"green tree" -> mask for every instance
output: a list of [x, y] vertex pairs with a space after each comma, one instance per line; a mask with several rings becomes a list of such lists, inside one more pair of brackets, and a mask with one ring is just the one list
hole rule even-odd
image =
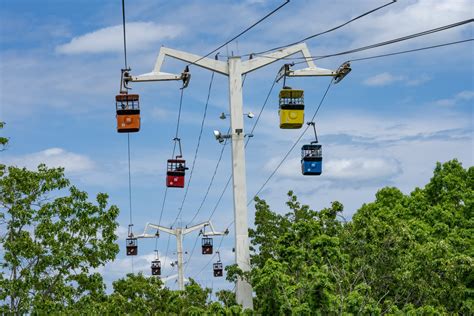
[[364, 278], [370, 287], [372, 296], [378, 301], [384, 310], [397, 309], [403, 310], [407, 306], [418, 308], [431, 307], [440, 312], [471, 314], [474, 312], [473, 289], [474, 249], [472, 239], [474, 235], [473, 203], [474, 181], [474, 168], [464, 169], [456, 159], [443, 164], [438, 163], [431, 180], [423, 189], [417, 188], [409, 195], [405, 195], [396, 188], [385, 188], [379, 191], [374, 202], [364, 205], [355, 215], [349, 227], [352, 233], [346, 240], [346, 250], [352, 258], [353, 267], [362, 269]]
[[251, 258], [252, 270], [249, 274], [244, 274], [235, 267], [228, 267], [228, 279], [233, 281], [238, 276], [247, 278], [252, 284], [256, 293], [255, 306], [257, 313], [277, 315], [341, 314], [442, 314], [451, 313], [474, 314], [473, 290], [474, 286], [474, 246], [473, 242], [474, 230], [474, 168], [464, 169], [456, 159], [436, 166], [433, 177], [424, 188], [417, 188], [407, 196], [396, 188], [384, 188], [377, 192], [375, 201], [363, 205], [349, 222], [339, 219], [343, 206], [335, 201], [331, 207], [318, 211], [311, 210], [308, 206], [300, 204], [291, 191], [287, 204], [291, 211], [284, 215], [277, 214], [262, 200], [256, 198], [256, 211], [255, 228], [249, 231], [254, 253]]
[[[8, 143], [8, 138], [2, 137], [0, 137], [0, 147], [1, 145], [0, 151], [3, 151], [5, 147]], [[5, 122], [0, 122], [0, 130], [4, 128]]]
[[62, 168], [48, 168], [42, 164], [34, 171], [16, 167], [0, 165], [0, 237], [2, 252], [0, 279], [0, 312], [5, 313], [45, 313], [62, 310], [87, 295], [98, 297], [105, 297], [105, 288], [101, 276], [93, 271], [115, 257], [118, 252], [115, 231], [118, 224], [115, 220], [119, 211], [116, 206], [107, 207], [107, 195], [101, 193], [96, 196], [96, 204], [88, 201], [88, 194], [71, 185], [64, 175]]
[[85, 297], [80, 301], [73, 305], [67, 310], [68, 314], [81, 313], [86, 307], [89, 312], [96, 314], [107, 314], [116, 315], [127, 314], [150, 315], [202, 315], [210, 310], [216, 313], [221, 312], [225, 314], [228, 310], [218, 303], [211, 304], [208, 298], [211, 290], [206, 288], [201, 288], [192, 278], [183, 291], [173, 291], [165, 287], [159, 278], [153, 277], [147, 277], [141, 274], [129, 274], [124, 278], [117, 280], [113, 282], [113, 293], [106, 297], [99, 297], [91, 295]]
[[336, 216], [342, 212], [342, 205], [335, 201], [331, 207], [318, 212], [310, 209], [308, 205], [301, 205], [294, 194], [290, 191], [288, 195], [289, 199], [287, 204], [291, 211], [284, 215], [279, 215], [269, 210], [269, 206], [262, 200], [256, 198], [256, 212], [255, 229], [250, 230], [251, 242], [256, 253], [251, 258], [252, 268], [250, 279], [256, 293], [256, 303], [257, 313], [270, 314], [303, 314], [320, 313], [324, 314], [337, 312], [338, 301], [337, 288], [338, 283], [343, 276], [336, 273], [345, 267], [347, 260], [340, 251], [340, 245], [339, 235], [344, 227]]

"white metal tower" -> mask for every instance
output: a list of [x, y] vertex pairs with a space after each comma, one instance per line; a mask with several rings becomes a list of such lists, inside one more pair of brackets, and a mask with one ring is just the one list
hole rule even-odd
[[[227, 62], [217, 60], [165, 47], [161, 48], [152, 72], [137, 76], [130, 76], [123, 79], [127, 81], [135, 82], [183, 80], [188, 74], [174, 74], [162, 72], [161, 68], [166, 56], [228, 76], [229, 88], [229, 107], [231, 115], [231, 133], [229, 137], [232, 141], [232, 164], [235, 232], [235, 253], [236, 263], [243, 272], [250, 270], [250, 260], [249, 247], [246, 178], [244, 138], [242, 82], [242, 75], [246, 74], [289, 56], [298, 53], [302, 54], [308, 67], [303, 69], [295, 70], [285, 67], [283, 75], [291, 77], [304, 76], [325, 76], [342, 77], [347, 73], [341, 72], [342, 67], [336, 71], [316, 67], [305, 43], [300, 43], [274, 52], [244, 61], [238, 56], [229, 57]], [[238, 279], [236, 286], [236, 300], [244, 308], [253, 309], [252, 292], [251, 286], [246, 280]]]
[[[178, 276], [178, 282], [179, 290], [184, 290], [184, 274], [183, 263], [184, 265], [183, 256], [183, 236], [187, 234], [202, 228], [209, 227], [210, 231], [206, 232], [205, 236], [221, 236], [227, 234], [227, 232], [219, 232], [215, 231], [213, 226], [211, 222], [207, 221], [190, 227], [182, 228], [177, 228], [173, 229], [158, 225], [149, 223], [146, 224], [143, 234], [134, 236], [134, 237], [138, 239], [143, 238], [156, 238], [159, 231], [167, 233], [175, 236], [177, 244], [177, 254]], [[157, 233], [151, 234], [147, 232], [149, 228], [157, 230]]]

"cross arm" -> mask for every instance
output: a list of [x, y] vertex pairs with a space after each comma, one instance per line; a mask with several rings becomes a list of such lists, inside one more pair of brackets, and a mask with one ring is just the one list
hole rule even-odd
[[205, 235], [208, 236], [216, 236], [225, 235], [229, 232], [221, 232], [215, 231], [215, 230], [211, 222], [210, 221], [206, 221], [206, 222], [201, 223], [187, 228], [183, 230], [183, 234], [186, 234], [190, 232], [194, 231], [198, 229], [201, 229], [207, 226], [209, 227], [211, 231], [206, 233]]
[[303, 56], [308, 67], [307, 69], [313, 70], [316, 75], [320, 75], [321, 72], [325, 73], [328, 70], [316, 67], [311, 56], [307, 47], [306, 43], [301, 43], [288, 47], [284, 48], [275, 52], [265, 55], [260, 56], [256, 58], [251, 59], [242, 63], [242, 74], [244, 74], [255, 70], [282, 59], [300, 52]]
[[143, 234], [134, 236], [137, 238], [153, 238], [157, 237], [157, 234], [156, 233], [152, 234], [146, 232], [150, 229], [148, 228], [150, 228], [165, 232], [169, 234], [176, 235], [176, 234], [175, 230], [162, 226], [150, 223], [147, 223], [144, 230]]
[[128, 80], [133, 82], [154, 81], [179, 80], [183, 79], [182, 74], [172, 74], [164, 72], [161, 72], [162, 65], [166, 56], [179, 60], [213, 71], [224, 75], [228, 75], [228, 68], [227, 63], [217, 60], [205, 57], [205, 59], [197, 55], [173, 49], [165, 47], [161, 47], [153, 71], [145, 74], [129, 77]]

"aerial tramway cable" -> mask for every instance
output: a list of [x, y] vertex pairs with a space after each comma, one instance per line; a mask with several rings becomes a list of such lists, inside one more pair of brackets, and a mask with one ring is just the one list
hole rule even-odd
[[[278, 170], [286, 159], [296, 146], [305, 134], [309, 128], [310, 125], [307, 125], [306, 127], [282, 159], [266, 180], [256, 193], [254, 194], [252, 199], [248, 202], [247, 206], [251, 204], [254, 198], [259, 194], [274, 175]], [[313, 122], [321, 107], [325, 99], [330, 88], [333, 84], [335, 79], [331, 78], [331, 80], [321, 99], [321, 100], [316, 110], [311, 119], [311, 122]]]
[[261, 18], [256, 22], [251, 25], [232, 38], [213, 50], [188, 65], [195, 64], [199, 61], [219, 50], [225, 46], [238, 38], [247, 32], [278, 11], [290, 2], [290, 0], [286, 0], [285, 2]]
[[361, 18], [379, 10], [390, 5], [394, 4], [398, 0], [392, 0], [392, 2], [384, 4], [384, 5], [377, 7], [353, 18], [339, 25], [327, 30], [314, 34], [295, 42], [289, 44], [276, 47], [262, 51], [254, 54], [258, 55], [281, 49], [290, 46], [298, 44], [304, 42], [308, 40], [324, 34], [329, 33], [345, 26]]
[[[134, 239], [132, 228], [133, 227], [132, 206], [132, 192], [131, 169], [131, 161], [130, 138], [130, 132], [127, 132], [127, 147], [128, 169], [128, 174], [129, 212], [129, 221], [128, 238]], [[122, 75], [121, 88], [120, 90], [121, 94], [127, 94], [127, 88], [123, 80], [123, 76], [124, 72], [128, 71], [127, 53], [126, 44], [126, 31], [125, 8], [125, 2], [126, 1], [122, 0], [122, 13], [123, 35], [124, 62], [124, 69], [122, 69]], [[134, 273], [134, 261], [132, 255], [132, 269], [132, 273]], [[126, 88], [123, 90], [124, 86]], [[136, 243], [134, 247], [136, 248]], [[136, 249], [135, 253], [136, 255]]]

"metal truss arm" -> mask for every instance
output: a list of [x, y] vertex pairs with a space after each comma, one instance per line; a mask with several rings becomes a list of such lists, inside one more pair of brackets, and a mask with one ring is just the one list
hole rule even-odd
[[159, 231], [161, 231], [165, 232], [169, 234], [176, 235], [176, 230], [172, 229], [162, 226], [154, 224], [148, 223], [147, 223], [145, 227], [144, 232], [142, 235], [137, 235], [134, 237], [139, 238], [153, 238], [157, 237], [157, 234], [151, 234], [147, 233], [147, 232], [149, 228], [153, 228]]
[[302, 53], [309, 68], [302, 69], [305, 70], [305, 75], [309, 75], [311, 69], [313, 76], [328, 75], [335, 75], [336, 72], [326, 69], [316, 67], [311, 56], [307, 47], [306, 43], [301, 43], [299, 44], [284, 48], [273, 53], [265, 55], [243, 62], [242, 63], [242, 74], [245, 74], [260, 68], [284, 58], [292, 55], [298, 53]]
[[209, 226], [211, 230], [211, 232], [209, 233], [204, 234], [207, 236], [221, 236], [226, 235], [228, 234], [228, 230], [224, 231], [225, 232], [221, 232], [215, 231], [215, 230], [211, 222], [209, 222]]
[[201, 229], [207, 226], [209, 226], [211, 230], [211, 231], [212, 232], [204, 234], [207, 236], [218, 236], [228, 234], [225, 232], [216, 232], [211, 222], [209, 221], [208, 221], [183, 229], [183, 234], [185, 234], [189, 233], [198, 229]]
[[153, 81], [182, 80], [182, 75], [179, 75], [162, 72], [160, 71], [166, 56], [180, 60], [224, 75], [228, 75], [228, 67], [227, 63], [218, 60], [207, 58], [202, 58], [201, 56], [165, 47], [161, 47], [159, 54], [156, 61], [155, 66], [152, 72], [136, 76], [131, 76], [128, 80], [134, 82]]

